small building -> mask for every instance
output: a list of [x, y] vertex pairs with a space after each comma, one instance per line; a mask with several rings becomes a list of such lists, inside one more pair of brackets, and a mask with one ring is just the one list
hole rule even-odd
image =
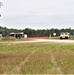
[[17, 38], [20, 38], [18, 39], [23, 38], [24, 38], [24, 33], [22, 32], [16, 33], [12, 32], [11, 34], [10, 32], [10, 36]]

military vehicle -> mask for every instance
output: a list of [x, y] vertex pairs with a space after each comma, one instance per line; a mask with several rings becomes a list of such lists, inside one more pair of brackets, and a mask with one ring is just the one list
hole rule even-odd
[[69, 39], [70, 37], [70, 33], [66, 32], [62, 32], [61, 34], [60, 32], [60, 39]]

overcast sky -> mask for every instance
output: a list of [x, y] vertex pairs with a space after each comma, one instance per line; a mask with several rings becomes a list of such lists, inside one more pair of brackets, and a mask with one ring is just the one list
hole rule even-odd
[[26, 28], [40, 29], [44, 29], [59, 28], [67, 28], [72, 27], [70, 28], [74, 29], [74, 0], [1, 0], [0, 1], [4, 2], [3, 3], [3, 5], [1, 9], [0, 7], [0, 12], [2, 16], [0, 18], [0, 26], [11, 28], [23, 29]]

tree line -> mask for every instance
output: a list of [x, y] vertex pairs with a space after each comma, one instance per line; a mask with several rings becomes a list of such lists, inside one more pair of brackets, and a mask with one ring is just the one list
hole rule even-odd
[[63, 29], [53, 29], [55, 28], [49, 29], [37, 29], [37, 30], [29, 28], [21, 29], [15, 29], [11, 28], [11, 29], [4, 27], [0, 26], [0, 34], [1, 34], [5, 37], [6, 36], [10, 36], [8, 35], [12, 32], [18, 33], [16, 32], [24, 32], [24, 34], [26, 34], [30, 37], [37, 36], [46, 37], [44, 36], [49, 37], [50, 33], [52, 37], [54, 32], [55, 34], [56, 32], [56, 36], [59, 36], [61, 32], [69, 32], [71, 36], [72, 34], [73, 36], [74, 29], [69, 28]]

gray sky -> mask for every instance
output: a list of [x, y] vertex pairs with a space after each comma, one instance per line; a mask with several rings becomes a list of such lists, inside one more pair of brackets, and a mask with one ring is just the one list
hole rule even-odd
[[19, 29], [17, 28], [22, 29], [27, 28], [40, 29], [44, 29], [59, 28], [67, 28], [72, 27], [70, 28], [74, 29], [74, 0], [1, 0], [0, 1], [4, 2], [3, 3], [3, 5], [1, 9], [0, 7], [0, 12], [2, 15], [2, 17], [0, 19], [0, 26], [5, 26], [9, 28], [15, 28]]

